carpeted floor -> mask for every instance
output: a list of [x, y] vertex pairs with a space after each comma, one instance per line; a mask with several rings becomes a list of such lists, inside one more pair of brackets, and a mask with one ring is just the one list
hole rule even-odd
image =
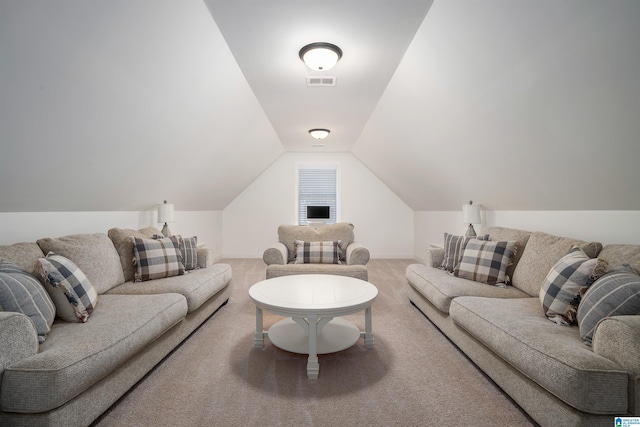
[[[254, 349], [255, 307], [247, 295], [249, 287], [264, 278], [265, 267], [261, 259], [224, 260], [233, 268], [233, 288], [230, 300], [170, 356], [96, 422], [96, 426], [332, 426], [355, 425], [388, 426], [533, 426], [532, 421], [415, 308], [406, 297], [404, 271], [411, 260], [370, 260], [369, 281], [378, 287], [379, 295], [373, 305], [374, 348], [366, 349], [361, 338], [356, 345], [344, 351], [320, 356], [320, 374], [318, 380], [308, 380], [306, 376], [306, 356], [286, 352], [275, 347], [267, 340], [264, 349]], [[363, 312], [345, 317], [364, 329]], [[266, 328], [282, 317], [265, 313], [264, 323]]]

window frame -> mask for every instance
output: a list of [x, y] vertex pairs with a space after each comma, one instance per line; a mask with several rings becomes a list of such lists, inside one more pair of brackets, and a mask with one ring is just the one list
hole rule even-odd
[[[295, 174], [295, 193], [294, 214], [298, 225], [308, 225], [306, 218], [306, 211], [304, 214], [305, 218], [301, 219], [300, 204], [300, 170], [305, 170], [326, 169], [335, 170], [336, 175], [335, 190], [335, 222], [337, 223], [341, 221], [340, 204], [340, 187], [340, 163], [332, 162], [313, 163], [302, 162], [296, 163]], [[334, 223], [330, 219], [327, 223], [329, 224]]]

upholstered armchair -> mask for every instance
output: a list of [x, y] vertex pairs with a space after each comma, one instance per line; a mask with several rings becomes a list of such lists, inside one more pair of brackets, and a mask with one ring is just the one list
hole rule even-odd
[[354, 241], [354, 226], [349, 223], [338, 223], [318, 227], [291, 225], [281, 225], [278, 229], [278, 241], [266, 250], [263, 255], [263, 260], [267, 266], [266, 273], [266, 279], [288, 275], [303, 274], [334, 274], [368, 280], [368, 273], [366, 265], [370, 258], [369, 249]]

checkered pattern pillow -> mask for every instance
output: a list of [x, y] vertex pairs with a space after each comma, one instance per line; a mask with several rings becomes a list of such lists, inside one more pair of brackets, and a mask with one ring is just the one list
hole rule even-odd
[[640, 275], [626, 263], [613, 268], [606, 274], [601, 277], [587, 290], [578, 307], [577, 318], [581, 337], [587, 345], [592, 345], [592, 339], [597, 325], [604, 317], [624, 315], [640, 315]]
[[144, 281], [175, 276], [184, 274], [185, 269], [182, 263], [182, 256], [179, 250], [179, 241], [177, 237], [173, 236], [154, 240], [130, 236], [130, 239], [133, 244], [133, 249], [134, 257], [133, 261], [135, 270], [134, 275], [134, 282]]
[[179, 240], [179, 249], [182, 256], [183, 263], [185, 270], [190, 270], [194, 269], [198, 267], [197, 258], [197, 237], [195, 236], [187, 238], [182, 238], [182, 236], [178, 236]]
[[512, 258], [515, 252], [516, 241], [483, 241], [476, 239], [470, 239], [465, 246], [460, 263], [454, 270], [455, 276], [483, 283], [505, 287], [510, 279], [506, 274], [507, 267], [511, 264]]
[[582, 297], [590, 285], [601, 276], [606, 273], [608, 265], [605, 261], [594, 258], [590, 258], [579, 247], [574, 246], [566, 255], [556, 262], [547, 275], [540, 290], [539, 296], [546, 316], [551, 320], [561, 325], [568, 326], [576, 322], [578, 307]]
[[489, 235], [486, 235], [474, 237], [470, 237], [453, 235], [448, 233], [444, 233], [444, 258], [440, 268], [452, 272], [461, 260], [464, 249], [468, 241], [474, 238], [480, 240], [489, 240]]
[[98, 294], [84, 273], [70, 260], [62, 256], [49, 252], [46, 257], [39, 259], [39, 268], [45, 287], [56, 307], [56, 315], [67, 322], [86, 322], [97, 304]]
[[4, 260], [0, 260], [0, 311], [13, 312], [19, 312], [29, 317], [33, 323], [37, 332], [39, 344], [44, 342], [55, 317], [55, 307], [51, 299], [41, 284], [36, 278], [13, 263]]
[[342, 246], [342, 242], [340, 240], [334, 241], [310, 242], [305, 242], [297, 239], [295, 242], [296, 253], [295, 264], [312, 263], [341, 264], [339, 257]]

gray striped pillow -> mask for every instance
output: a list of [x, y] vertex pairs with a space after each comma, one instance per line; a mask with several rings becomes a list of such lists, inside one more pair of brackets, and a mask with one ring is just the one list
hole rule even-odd
[[130, 239], [133, 244], [134, 264], [135, 271], [134, 276], [136, 282], [170, 277], [184, 274], [185, 269], [182, 263], [182, 256], [179, 251], [179, 243], [178, 238], [174, 236], [158, 239], [157, 240], [140, 238], [131, 236]]
[[640, 275], [626, 263], [612, 268], [609, 272], [598, 279], [585, 293], [578, 308], [577, 319], [580, 331], [580, 335], [587, 345], [591, 345], [594, 332], [599, 321], [606, 317], [620, 315], [640, 315]]
[[0, 311], [17, 312], [24, 314], [30, 318], [33, 323], [37, 333], [39, 344], [44, 342], [54, 320], [55, 316], [55, 306], [47, 293], [39, 281], [33, 276], [16, 265], [10, 262], [2, 260], [0, 263]]
[[485, 235], [473, 237], [469, 236], [458, 236], [444, 232], [444, 258], [440, 268], [452, 273], [461, 260], [464, 249], [468, 241], [472, 239], [483, 240], [489, 240], [489, 234]]
[[181, 253], [183, 263], [185, 270], [190, 270], [194, 269], [198, 267], [197, 256], [197, 236], [185, 238], [178, 236], [179, 240], [179, 249]]

